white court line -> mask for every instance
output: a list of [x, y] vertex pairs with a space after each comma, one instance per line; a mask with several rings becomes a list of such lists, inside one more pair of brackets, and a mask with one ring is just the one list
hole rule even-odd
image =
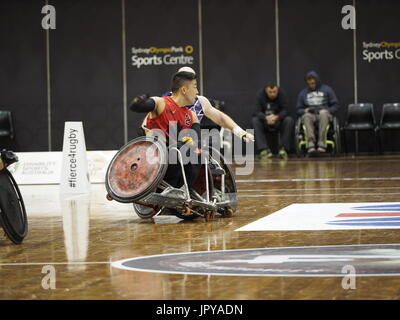
[[113, 262], [28, 262], [24, 263], [0, 263], [0, 267], [5, 266], [22, 266], [41, 265], [80, 265], [99, 264], [110, 264]]
[[243, 180], [237, 179], [236, 182], [246, 183], [253, 182], [259, 183], [268, 182], [297, 182], [318, 181], [382, 181], [391, 180], [396, 181], [400, 180], [400, 177], [373, 177], [369, 178], [322, 178], [290, 179], [247, 179]]
[[262, 195], [247, 195], [239, 194], [238, 197], [247, 197], [251, 198], [262, 197], [297, 197], [316, 196], [371, 196], [392, 195], [400, 195], [400, 193], [374, 193], [354, 194], [348, 194], [350, 193], [342, 194], [337, 194], [333, 193], [325, 194], [317, 193], [315, 194], [290, 194], [286, 195], [282, 194]]
[[[376, 187], [342, 187], [322, 188], [300, 188], [296, 189], [296, 188], [266, 189], [241, 189], [238, 191], [243, 192], [261, 192], [280, 191], [294, 190], [309, 191], [313, 191], [318, 190], [316, 191], [323, 190], [363, 190], [367, 189], [367, 190], [371, 189], [375, 189], [378, 187], [374, 186]], [[400, 185], [399, 187], [379, 187], [379, 189], [400, 189]]]
[[322, 162], [335, 164], [337, 163], [360, 162], [399, 162], [399, 154], [385, 158], [385, 157], [380, 158], [376, 158], [370, 159], [369, 156], [364, 156], [364, 158], [350, 157], [336, 159], [330, 158], [305, 158], [301, 159], [297, 158], [291, 158], [287, 161], [283, 161], [282, 159], [269, 159], [272, 161], [265, 162], [262, 160], [256, 158], [252, 161], [255, 163], [262, 163], [267, 165], [284, 163], [285, 166], [290, 164], [299, 163], [317, 163]]

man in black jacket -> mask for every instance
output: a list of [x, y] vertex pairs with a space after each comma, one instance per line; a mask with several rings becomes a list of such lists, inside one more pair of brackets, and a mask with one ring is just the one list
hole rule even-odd
[[274, 83], [270, 83], [265, 88], [261, 89], [257, 92], [257, 109], [253, 116], [252, 121], [255, 132], [255, 137], [257, 149], [260, 153], [260, 156], [263, 160], [271, 158], [273, 155], [267, 143], [267, 134], [271, 133], [275, 131], [279, 131], [281, 135], [278, 157], [286, 159], [288, 157], [287, 153], [290, 149], [290, 143], [293, 132], [294, 124], [294, 119], [287, 114], [288, 102], [287, 97], [284, 91]]

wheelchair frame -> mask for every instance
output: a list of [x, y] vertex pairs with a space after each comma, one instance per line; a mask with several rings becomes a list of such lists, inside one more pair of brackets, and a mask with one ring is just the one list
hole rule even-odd
[[[175, 147], [171, 147], [170, 150], [177, 152], [184, 183], [183, 188], [175, 188], [163, 180], [167, 169], [163, 170], [154, 183], [152, 183], [150, 192], [146, 192], [143, 196], [136, 197], [131, 201], [119, 198], [110, 187], [109, 180], [110, 170], [116, 157], [120, 154], [118, 152], [110, 163], [106, 176], [107, 199], [111, 200], [114, 199], [120, 202], [132, 202], [135, 210], [139, 217], [144, 218], [151, 218], [160, 215], [170, 214], [178, 216], [180, 218], [189, 220], [198, 217], [202, 217], [207, 220], [218, 213], [223, 217], [230, 217], [236, 210], [237, 203], [236, 186], [235, 179], [229, 166], [220, 152], [214, 148], [210, 147], [206, 150], [203, 150], [204, 159], [204, 163], [198, 177], [192, 190], [188, 187], [181, 151]], [[133, 141], [150, 141], [157, 143], [155, 138], [146, 136], [135, 139], [128, 143], [129, 145]], [[221, 161], [219, 162], [211, 156], [215, 153]]]
[[[327, 147], [329, 146], [333, 154], [339, 155], [341, 151], [341, 134], [339, 122], [338, 118], [334, 115], [332, 120], [327, 127], [324, 134], [324, 137]], [[295, 141], [296, 153], [298, 157], [304, 155], [304, 149], [308, 149], [309, 145], [309, 140], [307, 136], [307, 132], [300, 116], [296, 121], [295, 130]], [[332, 135], [332, 139], [329, 138], [328, 135]], [[318, 130], [318, 128], [315, 129]], [[315, 133], [318, 134], [318, 132]]]

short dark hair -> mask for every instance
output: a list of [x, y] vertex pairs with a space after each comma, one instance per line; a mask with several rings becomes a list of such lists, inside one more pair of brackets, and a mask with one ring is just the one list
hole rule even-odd
[[171, 91], [174, 93], [178, 91], [182, 86], [184, 86], [187, 81], [191, 81], [197, 79], [196, 74], [189, 72], [182, 71], [177, 73], [173, 76], [172, 83]]
[[309, 73], [306, 77], [306, 81], [313, 79], [316, 80], [315, 78], [316, 77], [310, 74]]
[[266, 86], [266, 88], [272, 88], [270, 89], [277, 87], [278, 87], [276, 83], [271, 81], [272, 82], [268, 82]]

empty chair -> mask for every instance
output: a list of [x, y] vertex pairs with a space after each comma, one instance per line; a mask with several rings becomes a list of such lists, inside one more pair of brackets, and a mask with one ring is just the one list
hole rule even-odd
[[11, 112], [9, 111], [4, 110], [0, 110], [0, 138], [7, 138], [14, 139], [14, 130], [12, 120]]
[[[356, 104], [349, 104], [347, 112], [347, 118], [343, 130], [344, 135], [347, 131], [351, 131], [355, 132], [355, 140], [356, 150], [355, 152], [357, 155], [359, 147], [359, 141], [358, 137], [359, 131], [369, 131], [369, 130], [374, 132], [375, 141], [374, 145], [374, 149], [376, 152], [376, 143], [378, 127], [377, 127], [373, 108], [373, 104], [369, 103], [360, 103]], [[347, 153], [347, 142], [345, 136], [345, 147]]]
[[383, 131], [394, 130], [399, 130], [400, 128], [400, 103], [387, 103], [383, 105], [381, 118], [380, 123], [380, 130], [382, 130], [379, 135], [380, 140], [380, 144], [384, 150], [383, 145]]

